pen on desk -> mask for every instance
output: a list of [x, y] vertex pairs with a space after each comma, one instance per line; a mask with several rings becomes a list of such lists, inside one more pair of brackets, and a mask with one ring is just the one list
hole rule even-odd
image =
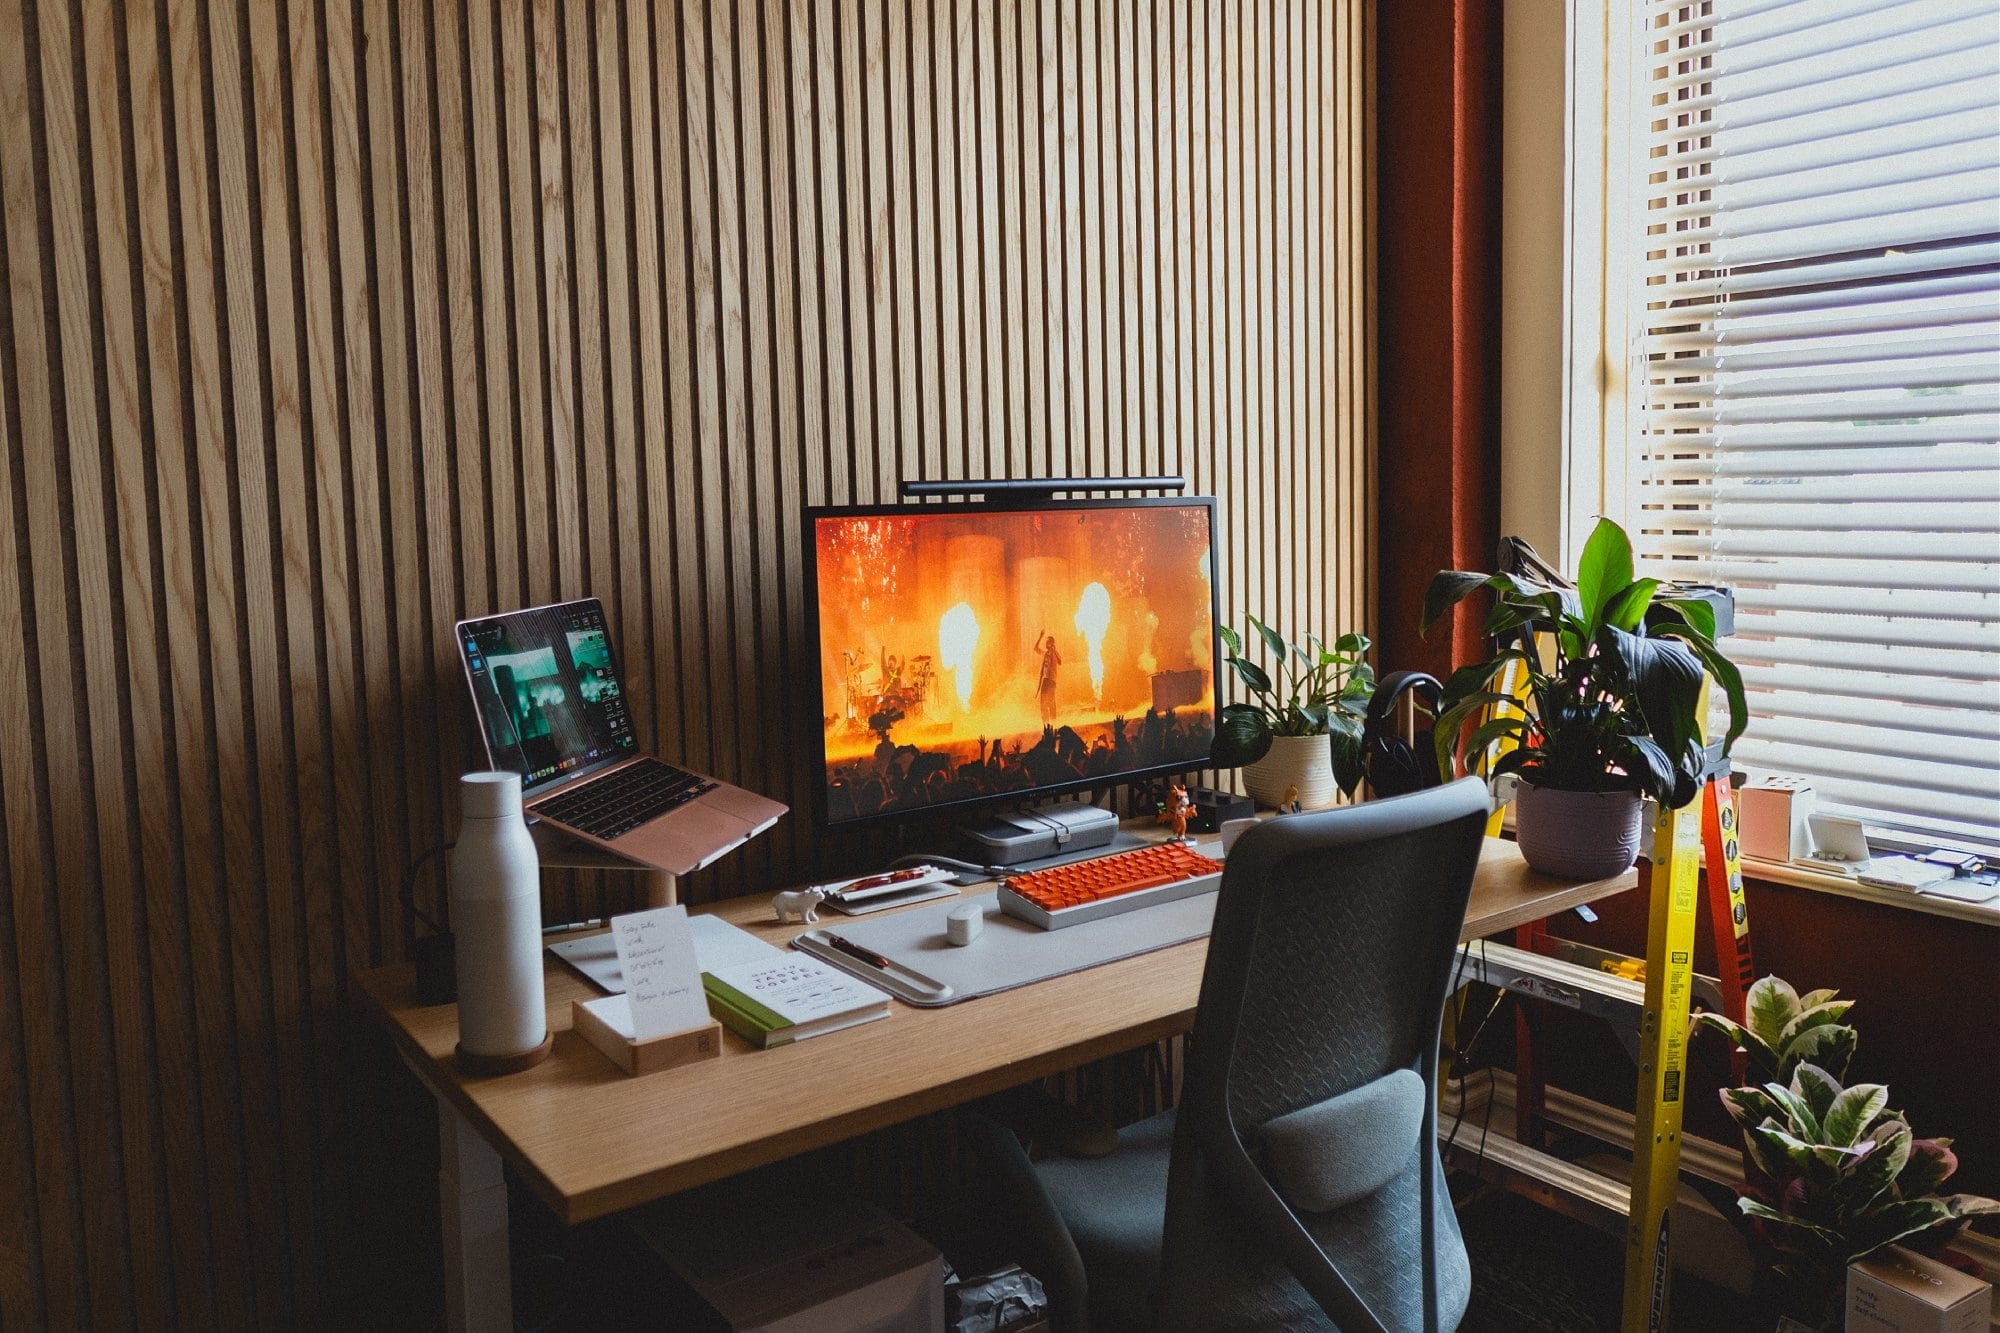
[[886, 957], [857, 945], [832, 932], [822, 931], [819, 935], [827, 944], [843, 953], [884, 972], [892, 970], [892, 964]]

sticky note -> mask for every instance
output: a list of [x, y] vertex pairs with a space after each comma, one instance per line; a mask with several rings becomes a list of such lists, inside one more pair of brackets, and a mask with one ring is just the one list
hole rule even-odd
[[611, 926], [630, 1005], [633, 1040], [641, 1040], [682, 1031], [706, 1023], [709, 1016], [685, 906], [675, 905], [612, 918]]

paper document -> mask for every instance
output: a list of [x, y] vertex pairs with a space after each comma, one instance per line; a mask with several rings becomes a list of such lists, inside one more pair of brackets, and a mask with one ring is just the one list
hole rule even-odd
[[629, 1002], [633, 1038], [639, 1041], [696, 1027], [708, 1021], [708, 1011], [686, 908], [678, 905], [615, 917], [611, 924]]

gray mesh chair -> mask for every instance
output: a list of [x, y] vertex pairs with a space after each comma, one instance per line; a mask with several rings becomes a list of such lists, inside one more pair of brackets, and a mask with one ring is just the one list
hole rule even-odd
[[1444, 1182], [1435, 1136], [1437, 1052], [1442, 1011], [1489, 805], [1484, 785], [1471, 780], [1337, 811], [1272, 820], [1245, 833], [1226, 862], [1196, 1017], [1181, 1108], [1120, 1131], [1119, 1149], [1103, 1159], [1030, 1162], [1011, 1131], [969, 1116], [968, 1133], [1006, 1178], [1025, 1258], [1047, 1285], [1059, 1328], [1439, 1329], [1456, 1327], [1470, 1296], [1470, 1268]]

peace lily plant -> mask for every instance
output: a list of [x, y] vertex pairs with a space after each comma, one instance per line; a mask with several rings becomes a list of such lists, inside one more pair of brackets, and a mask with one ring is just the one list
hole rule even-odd
[[[1499, 648], [1491, 657], [1455, 671], [1445, 685], [1433, 734], [1441, 773], [1453, 773], [1461, 752], [1470, 770], [1488, 776], [1516, 773], [1523, 782], [1519, 818], [1521, 847], [1531, 865], [1582, 878], [1614, 873], [1630, 865], [1637, 846], [1639, 801], [1647, 796], [1676, 809], [1693, 800], [1710, 766], [1703, 738], [1704, 672], [1720, 686], [1729, 709], [1723, 756], [1744, 728], [1747, 713], [1740, 673], [1715, 644], [1715, 610], [1699, 599], [1661, 596], [1659, 579], [1635, 577], [1631, 540], [1617, 523], [1602, 519], [1583, 548], [1574, 587], [1561, 580], [1512, 573], [1438, 572], [1427, 589], [1421, 627], [1425, 632], [1453, 606], [1479, 592], [1494, 594], [1484, 631]], [[1569, 793], [1568, 798], [1542, 799], [1541, 793]], [[1461, 736], [1478, 713], [1490, 714]]]

